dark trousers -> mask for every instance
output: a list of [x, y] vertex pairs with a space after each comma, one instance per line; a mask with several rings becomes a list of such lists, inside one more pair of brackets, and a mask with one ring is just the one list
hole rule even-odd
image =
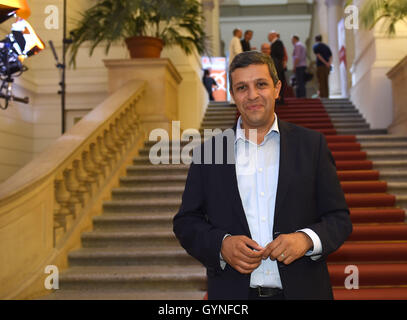
[[328, 80], [329, 74], [330, 71], [328, 67], [324, 65], [322, 65], [317, 67], [317, 76], [319, 84], [319, 88], [320, 94], [318, 95], [322, 98], [328, 98], [329, 96], [329, 84]]
[[302, 67], [296, 67], [295, 71], [297, 87], [296, 88], [296, 96], [297, 98], [301, 98], [306, 97], [305, 80], [305, 75], [306, 67], [304, 66]]

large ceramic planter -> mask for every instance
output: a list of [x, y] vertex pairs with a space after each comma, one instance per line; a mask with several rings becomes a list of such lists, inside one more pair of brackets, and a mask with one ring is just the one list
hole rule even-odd
[[159, 38], [140, 36], [136, 36], [129, 38], [125, 39], [126, 44], [130, 53], [130, 58], [159, 58], [163, 47], [163, 41]]

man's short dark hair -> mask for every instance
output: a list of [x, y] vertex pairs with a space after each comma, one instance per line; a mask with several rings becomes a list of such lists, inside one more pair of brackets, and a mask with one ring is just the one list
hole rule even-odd
[[299, 36], [295, 35], [291, 36], [298, 41], [300, 40]]
[[321, 35], [317, 35], [316, 37], [315, 35], [315, 41], [317, 42], [321, 42], [322, 40], [322, 36]]
[[233, 31], [233, 35], [235, 36], [236, 35], [239, 30], [240, 32], [240, 29], [239, 28], [235, 28]]
[[229, 68], [229, 80], [231, 91], [233, 92], [232, 74], [235, 70], [239, 68], [243, 68], [247, 67], [251, 65], [262, 65], [264, 64], [268, 66], [269, 71], [270, 75], [273, 80], [275, 86], [279, 80], [275, 66], [273, 61], [270, 56], [262, 53], [258, 51], [247, 51], [239, 54], [235, 56]]
[[250, 34], [248, 33], [253, 33], [253, 31], [251, 30], [246, 30], [244, 34], [245, 35]]

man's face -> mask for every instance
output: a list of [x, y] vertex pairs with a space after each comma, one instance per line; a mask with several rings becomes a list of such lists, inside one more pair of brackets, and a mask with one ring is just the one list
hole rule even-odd
[[247, 67], [235, 69], [232, 73], [233, 92], [231, 92], [238, 109], [241, 114], [244, 127], [247, 128], [266, 128], [272, 125], [274, 118], [274, 113], [275, 99], [278, 97], [281, 85], [280, 80], [275, 87], [273, 81], [270, 75], [268, 67], [265, 63], [261, 65], [250, 65]]
[[271, 48], [269, 44], [263, 44], [261, 47], [261, 51], [263, 54], [270, 55], [271, 53]]
[[249, 32], [247, 34], [246, 32], [245, 39], [246, 41], [250, 41], [252, 39], [253, 33]]
[[269, 32], [268, 39], [271, 43], [277, 36], [277, 34], [273, 32], [271, 32], [270, 34]]
[[240, 39], [242, 36], [242, 31], [240, 30], [239, 29], [236, 33], [236, 37], [238, 37]]

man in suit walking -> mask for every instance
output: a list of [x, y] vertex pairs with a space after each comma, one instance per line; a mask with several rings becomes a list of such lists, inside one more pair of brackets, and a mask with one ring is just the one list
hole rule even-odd
[[[202, 144], [190, 167], [180, 208], [173, 221], [175, 235], [188, 253], [197, 259], [207, 268], [208, 299], [333, 299], [326, 257], [341, 246], [352, 231], [348, 208], [336, 172], [335, 164], [324, 137], [320, 133], [279, 120], [274, 112], [275, 104], [281, 85], [271, 58], [259, 52], [251, 51], [237, 55], [230, 66], [231, 93], [241, 114], [235, 127], [232, 131], [232, 139], [221, 139], [221, 148], [216, 148], [217, 135]], [[214, 162], [214, 152], [221, 150], [223, 160]]]
[[247, 51], [256, 50], [256, 47], [251, 47], [251, 46], [250, 42], [253, 36], [253, 31], [251, 30], [246, 30], [244, 34], [243, 38], [241, 41], [242, 51]]

